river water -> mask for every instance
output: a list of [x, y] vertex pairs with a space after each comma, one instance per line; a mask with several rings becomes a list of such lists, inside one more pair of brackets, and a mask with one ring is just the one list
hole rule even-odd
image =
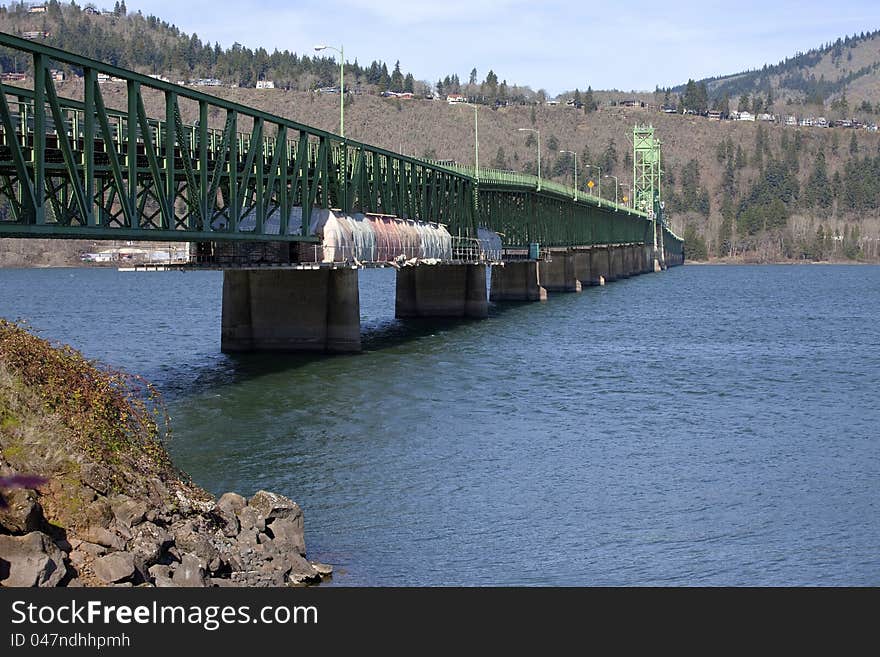
[[87, 355], [148, 377], [164, 392], [174, 422], [173, 456], [195, 481], [215, 493], [233, 490], [248, 495], [262, 488], [286, 494], [304, 507], [309, 558], [334, 564], [336, 585], [879, 585], [880, 581], [880, 401], [880, 266], [686, 266], [568, 295], [552, 295], [547, 303], [493, 306], [488, 321], [422, 323], [393, 320], [394, 270], [361, 271], [364, 354], [326, 357], [263, 355], [230, 356], [219, 353], [221, 273], [122, 273], [106, 269], [0, 270], [0, 316], [27, 320], [44, 337], [70, 343]]

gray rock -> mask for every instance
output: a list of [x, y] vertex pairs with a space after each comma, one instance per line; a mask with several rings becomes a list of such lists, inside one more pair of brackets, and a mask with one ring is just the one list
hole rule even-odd
[[69, 553], [69, 561], [75, 568], [80, 569], [87, 561], [89, 556], [86, 552], [78, 550], [74, 550]]
[[197, 556], [207, 563], [219, 555], [219, 551], [207, 535], [199, 532], [192, 522], [186, 522], [181, 526], [174, 530], [174, 543], [176, 547], [184, 553], [188, 552]]
[[281, 518], [273, 521], [267, 525], [267, 533], [271, 533], [273, 540], [273, 544], [278, 551], [295, 551], [300, 555], [305, 556], [306, 552], [302, 514], [291, 518]]
[[248, 506], [240, 510], [237, 514], [237, 516], [240, 522], [240, 531], [248, 531], [252, 530], [261, 531], [265, 530], [265, 517], [252, 507]]
[[114, 552], [105, 556], [97, 558], [93, 563], [92, 568], [95, 574], [105, 582], [110, 583], [120, 582], [130, 579], [135, 573], [135, 557], [131, 553], [123, 552]]
[[64, 555], [48, 535], [41, 532], [32, 532], [22, 536], [10, 536], [0, 535], [0, 584], [7, 587], [54, 587], [65, 577], [66, 569], [64, 562]]
[[174, 571], [173, 582], [175, 586], [184, 587], [206, 587], [205, 572], [205, 563], [197, 556], [190, 553], [184, 553], [181, 562]]
[[158, 588], [172, 588], [176, 586], [176, 585], [172, 579], [168, 577], [156, 577], [154, 580], [154, 586]]
[[155, 564], [150, 566], [148, 570], [149, 575], [154, 578], [161, 578], [159, 577], [171, 578], [172, 568], [168, 565]]
[[319, 575], [323, 578], [329, 577], [333, 571], [333, 567], [330, 565], [317, 562], [310, 562], [312, 566]]
[[282, 562], [281, 570], [286, 571], [286, 578], [289, 583], [296, 585], [310, 583], [315, 583], [320, 581], [321, 577], [316, 568], [304, 558], [297, 554], [290, 554], [285, 556]]
[[39, 501], [36, 491], [29, 489], [12, 489], [4, 493], [8, 504], [7, 508], [0, 510], [0, 527], [4, 527], [10, 534], [21, 534], [39, 531], [45, 524], [43, 509]]
[[263, 516], [268, 524], [275, 519], [293, 519], [302, 517], [302, 511], [298, 504], [279, 494], [260, 490], [254, 496], [250, 498], [248, 505], [256, 510], [259, 514]]
[[98, 544], [85, 541], [81, 541], [77, 549], [77, 550], [93, 556], [101, 556], [107, 553], [107, 548]]
[[125, 546], [125, 541], [118, 535], [103, 527], [93, 527], [88, 528], [84, 536], [86, 541], [115, 550], [123, 550]]
[[247, 500], [242, 496], [236, 493], [231, 492], [227, 492], [220, 497], [217, 503], [217, 507], [223, 511], [230, 512], [234, 515], [237, 513], [247, 505]]
[[139, 523], [143, 521], [148, 509], [146, 504], [140, 501], [136, 500], [124, 495], [121, 495], [109, 501], [111, 509], [117, 521], [123, 526], [130, 529], [134, 527]]
[[145, 565], [149, 566], [155, 563], [167, 547], [171, 545], [173, 541], [171, 534], [166, 530], [150, 522], [143, 522], [136, 527], [133, 532], [134, 536], [128, 544], [128, 550], [141, 558]]

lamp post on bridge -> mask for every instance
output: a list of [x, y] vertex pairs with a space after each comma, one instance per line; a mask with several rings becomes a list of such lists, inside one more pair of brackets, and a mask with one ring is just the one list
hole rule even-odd
[[340, 54], [340, 58], [340, 136], [345, 137], [344, 128], [344, 47], [336, 48], [335, 47], [321, 44], [314, 47], [314, 51], [322, 51], [326, 49], [332, 50]]
[[558, 152], [569, 154], [573, 156], [574, 164], [574, 200], [577, 201], [578, 199], [578, 186], [577, 167], [577, 163], [578, 157], [577, 153], [572, 151], [566, 150], [561, 150]]
[[541, 191], [541, 158], [540, 135], [540, 131], [536, 129], [528, 128], [519, 128], [518, 131], [523, 132], [531, 132], [537, 134], [537, 191]]
[[479, 179], [479, 150], [478, 127], [478, 107], [475, 103], [472, 106], [474, 110], [474, 124], [475, 146], [475, 178]]
[[607, 178], [613, 178], [615, 181], [615, 205], [619, 204], [618, 203], [618, 188], [619, 184], [617, 176], [611, 175], [610, 174], [605, 176]]
[[597, 179], [598, 181], [597, 190], [599, 201], [599, 205], [601, 206], [602, 195], [601, 194], [601, 188], [602, 170], [601, 166], [589, 164], [585, 165], [587, 169], [591, 169], [595, 168], [599, 170], [599, 175]]
[[[631, 193], [628, 196], [625, 192], [623, 198], [623, 203], [625, 207], [629, 207], [629, 202], [631, 199]], [[631, 188], [628, 183], [620, 183], [620, 186], [631, 192]]]

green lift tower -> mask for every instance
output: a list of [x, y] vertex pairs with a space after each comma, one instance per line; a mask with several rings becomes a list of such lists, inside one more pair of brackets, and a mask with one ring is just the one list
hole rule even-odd
[[655, 137], [653, 125], [635, 125], [633, 131], [633, 145], [634, 149], [633, 164], [633, 208], [647, 213], [652, 220], [653, 240], [653, 249], [652, 260], [656, 271], [665, 264], [662, 234], [658, 241], [658, 219], [662, 230], [663, 221], [663, 204], [660, 190], [661, 176], [661, 141]]

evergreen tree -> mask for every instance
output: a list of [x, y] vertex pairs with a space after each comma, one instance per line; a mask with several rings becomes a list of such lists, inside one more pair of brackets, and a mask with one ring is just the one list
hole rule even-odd
[[400, 63], [398, 59], [395, 65], [393, 72], [391, 75], [390, 86], [390, 90], [396, 92], [404, 92], [404, 77], [400, 68]]
[[859, 150], [858, 143], [855, 132], [852, 132], [849, 148], [850, 155], [854, 156], [858, 155]]
[[588, 88], [583, 97], [584, 109], [585, 113], [591, 113], [597, 110], [598, 106], [594, 98], [593, 91], [590, 85]]
[[827, 171], [827, 167], [824, 153], [820, 151], [817, 155], [804, 195], [804, 200], [807, 207], [813, 208], [818, 207], [824, 209], [830, 208], [833, 202], [833, 195]]

